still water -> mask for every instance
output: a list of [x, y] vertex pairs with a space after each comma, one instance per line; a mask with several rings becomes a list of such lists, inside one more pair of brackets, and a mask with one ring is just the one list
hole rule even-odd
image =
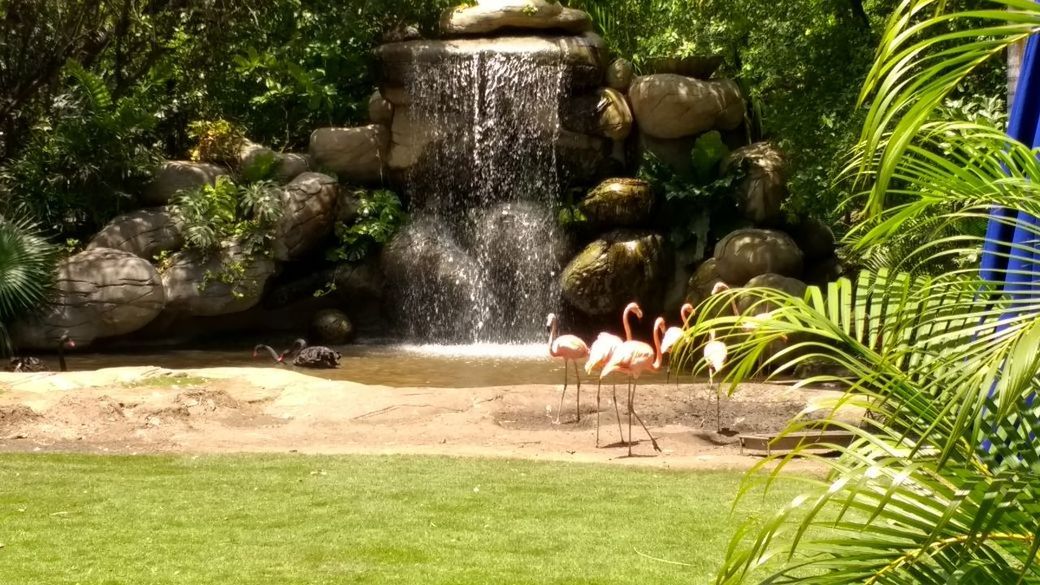
[[[342, 353], [341, 367], [336, 370], [318, 370], [298, 369], [303, 373], [327, 379], [346, 380], [367, 384], [403, 387], [480, 387], [523, 384], [561, 384], [563, 379], [563, 361], [549, 358], [545, 344], [508, 345], [492, 344], [461, 345], [420, 345], [381, 344], [377, 345], [351, 345], [334, 348]], [[150, 350], [146, 352], [74, 353], [68, 356], [69, 370], [89, 370], [111, 367], [136, 366], [154, 366], [173, 369], [185, 369], [215, 367], [256, 367], [289, 368], [272, 362], [269, 357], [252, 358], [252, 345], [245, 344], [239, 349], [171, 350]], [[640, 381], [664, 381], [665, 373], [643, 375]], [[587, 375], [581, 370], [583, 385]], [[45, 361], [54, 361], [52, 356], [46, 356]], [[573, 369], [569, 380], [573, 384]]]

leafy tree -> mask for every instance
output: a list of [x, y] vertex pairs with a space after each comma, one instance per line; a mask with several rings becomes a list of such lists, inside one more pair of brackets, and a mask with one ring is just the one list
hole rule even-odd
[[[788, 371], [800, 365], [821, 362], [830, 368], [807, 382], [843, 383], [849, 390], [831, 405], [864, 407], [869, 415], [861, 426], [845, 422], [834, 411], [820, 420], [797, 420], [786, 432], [844, 429], [856, 438], [850, 447], [837, 447], [838, 459], [812, 457], [830, 470], [824, 481], [810, 480], [808, 490], [762, 527], [734, 539], [718, 583], [745, 583], [751, 570], [771, 558], [781, 565], [766, 583], [1038, 583], [1040, 456], [1033, 434], [1040, 425], [1035, 398], [1040, 387], [1040, 306], [1035, 295], [1005, 292], [1006, 273], [993, 282], [981, 278], [976, 264], [933, 277], [886, 271], [865, 272], [856, 284], [844, 280], [795, 300], [774, 291], [735, 291], [713, 298], [702, 315], [718, 314], [734, 294], [748, 296], [745, 316], [701, 317], [689, 334], [684, 355], [693, 360], [698, 338], [716, 329], [731, 347], [733, 384], [764, 368]], [[870, 104], [852, 171], [870, 189], [863, 200], [866, 217], [875, 221], [853, 234], [851, 244], [861, 248], [898, 240], [924, 218], [936, 218], [938, 227], [975, 222], [1002, 207], [1012, 212], [1005, 221], [1038, 236], [1036, 227], [1013, 218], [1017, 212], [1040, 215], [1037, 153], [988, 123], [944, 119], [939, 111], [964, 80], [1001, 57], [1006, 46], [1040, 31], [1040, 7], [1028, 0], [994, 0], [978, 10], [955, 11], [934, 0], [904, 0], [892, 16], [862, 95]], [[960, 230], [956, 236], [920, 246], [899, 265], [910, 270], [938, 255], [978, 253], [986, 239]], [[769, 457], [779, 473], [790, 458]], [[1025, 268], [1038, 281], [1040, 269]]]

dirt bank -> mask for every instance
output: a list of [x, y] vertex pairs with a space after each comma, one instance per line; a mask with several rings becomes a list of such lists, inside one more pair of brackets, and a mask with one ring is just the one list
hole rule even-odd
[[[759, 459], [741, 454], [733, 439], [715, 435], [715, 404], [705, 385], [651, 385], [640, 387], [635, 407], [658, 440], [663, 451], [656, 454], [637, 422], [634, 430], [637, 457], [628, 458], [620, 440], [610, 387], [604, 387], [601, 409], [601, 448], [596, 447], [596, 386], [583, 385], [580, 423], [575, 420], [575, 394], [569, 390], [560, 424], [555, 423], [560, 386], [536, 385], [457, 389], [383, 387], [317, 379], [293, 371], [241, 368], [222, 368], [178, 371], [137, 367], [57, 374], [0, 374], [0, 451], [65, 451], [111, 453], [188, 453], [289, 452], [334, 454], [365, 453], [429, 454], [502, 457], [709, 469], [748, 468]], [[722, 402], [722, 425], [738, 432], [776, 431], [799, 412], [834, 398], [834, 393], [750, 383]], [[623, 432], [628, 435], [627, 418], [622, 410]]]

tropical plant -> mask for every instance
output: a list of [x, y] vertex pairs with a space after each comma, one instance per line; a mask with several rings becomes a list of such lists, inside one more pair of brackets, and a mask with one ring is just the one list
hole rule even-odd
[[350, 223], [336, 222], [335, 231], [338, 244], [326, 254], [328, 260], [334, 261], [359, 262], [390, 240], [407, 220], [407, 216], [403, 210], [400, 200], [396, 194], [387, 190], [358, 191], [359, 206], [356, 220]]
[[[820, 458], [804, 449], [763, 461], [779, 474], [796, 454], [816, 460], [830, 471], [824, 480], [807, 479], [808, 490], [762, 527], [742, 532], [733, 542], [717, 582], [729, 584], [749, 581], [751, 571], [772, 560], [776, 571], [761, 582], [825, 584], [1040, 583], [1040, 472], [1040, 455], [1034, 434], [1040, 427], [1036, 397], [1040, 389], [1040, 296], [1028, 285], [1009, 285], [1018, 278], [1040, 282], [1040, 267], [1027, 261], [1006, 270], [980, 271], [976, 263], [935, 276], [916, 276], [919, 266], [952, 256], [979, 255], [983, 244], [999, 244], [966, 227], [991, 217], [1037, 241], [1040, 230], [1028, 217], [1040, 215], [1040, 167], [1037, 152], [984, 121], [945, 120], [938, 111], [966, 78], [1002, 56], [1007, 46], [1040, 31], [1040, 6], [1029, 0], [995, 0], [979, 10], [954, 11], [938, 0], [903, 0], [892, 16], [860, 99], [871, 102], [851, 173], [868, 188], [862, 203], [869, 221], [851, 235], [850, 244], [860, 249], [899, 241], [926, 216], [932, 225], [955, 228], [937, 241], [921, 244], [898, 265], [909, 273], [867, 273], [857, 284], [837, 283], [825, 291], [810, 288], [804, 300], [765, 290], [737, 290], [712, 297], [689, 333], [682, 355], [693, 361], [699, 340], [712, 329], [730, 345], [733, 366], [726, 376], [732, 385], [763, 369], [784, 372], [810, 361], [834, 366], [805, 382], [839, 382], [849, 389], [824, 409], [822, 417], [797, 419], [784, 433], [843, 429], [855, 437], [850, 447], [833, 446], [838, 458]], [[995, 255], [1019, 260], [1036, 246], [1003, 244]], [[717, 316], [733, 295], [746, 296], [744, 315]], [[837, 410], [862, 407], [869, 415], [859, 424], [850, 423]]]
[[213, 252], [226, 242], [233, 240], [243, 245], [249, 253], [267, 253], [274, 235], [273, 228], [280, 216], [279, 191], [273, 183], [262, 181], [242, 186], [236, 185], [228, 176], [222, 176], [213, 184], [183, 193], [173, 204], [172, 212], [179, 222], [185, 235], [186, 247], [205, 252]]
[[52, 282], [57, 250], [38, 234], [34, 225], [29, 222], [7, 219], [0, 215], [0, 356], [6, 356], [11, 349], [6, 324], [39, 308], [44, 304]]

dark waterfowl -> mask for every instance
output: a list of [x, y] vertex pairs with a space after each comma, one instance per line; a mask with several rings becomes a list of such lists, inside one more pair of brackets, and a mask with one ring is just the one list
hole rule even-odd
[[341, 354], [330, 348], [322, 346], [308, 346], [306, 340], [297, 338], [291, 349], [285, 351], [279, 357], [279, 361], [285, 361], [292, 357], [292, 365], [303, 368], [322, 369], [329, 369], [338, 368]]
[[278, 362], [282, 361], [281, 357], [272, 347], [263, 344], [259, 344], [254, 347], [253, 354], [253, 359], [256, 359], [259, 355], [261, 351], [268, 353], [271, 357], [273, 361]]
[[[6, 371], [18, 373], [44, 372], [49, 370], [46, 364], [38, 358], [30, 356], [19, 356], [11, 358], [9, 363], [5, 368]], [[63, 372], [67, 371], [67, 366], [65, 358], [65, 350], [75, 348], [75, 342], [70, 338], [68, 334], [63, 334], [59, 339], [57, 348], [57, 352], [59, 360], [59, 369]]]

